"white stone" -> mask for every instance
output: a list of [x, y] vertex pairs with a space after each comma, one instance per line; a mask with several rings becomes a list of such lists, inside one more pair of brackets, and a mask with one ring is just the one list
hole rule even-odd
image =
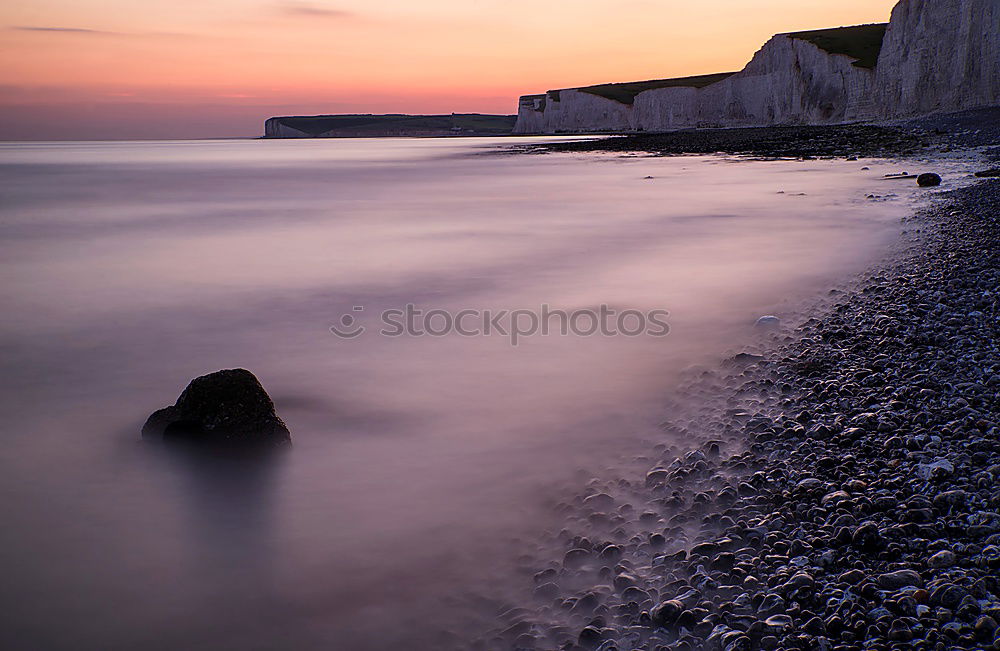
[[920, 478], [924, 480], [930, 480], [936, 473], [948, 476], [954, 473], [954, 467], [952, 463], [944, 459], [939, 459], [933, 462], [925, 464], [920, 462], [917, 467], [917, 473]]
[[755, 326], [759, 328], [774, 328], [780, 326], [781, 321], [777, 316], [762, 316], [756, 320]]

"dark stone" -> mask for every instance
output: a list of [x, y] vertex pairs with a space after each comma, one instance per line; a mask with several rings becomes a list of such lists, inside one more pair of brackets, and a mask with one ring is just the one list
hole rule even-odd
[[879, 575], [878, 580], [879, 585], [886, 589], [895, 590], [910, 586], [922, 587], [923, 583], [921, 577], [916, 571], [905, 569]]
[[746, 365], [758, 362], [765, 358], [761, 355], [753, 354], [751, 353], [741, 352], [732, 357], [729, 361], [736, 364]]
[[601, 630], [593, 626], [587, 626], [581, 630], [578, 640], [581, 646], [589, 648], [595, 647], [601, 642], [602, 636]]
[[703, 616], [691, 610], [683, 610], [677, 618], [675, 623], [677, 627], [693, 628], [693, 627]]
[[582, 567], [588, 563], [590, 559], [590, 553], [585, 549], [579, 548], [575, 548], [566, 552], [563, 561], [563, 565], [568, 568], [575, 569]]
[[952, 567], [956, 562], [956, 557], [954, 553], [948, 550], [941, 550], [930, 557], [927, 561], [927, 565], [933, 568], [945, 568]]
[[817, 616], [810, 619], [804, 624], [803, 629], [805, 632], [816, 635], [822, 635], [826, 634], [826, 627], [822, 619]]
[[767, 618], [764, 623], [767, 630], [773, 633], [780, 633], [784, 632], [788, 629], [791, 629], [793, 625], [793, 621], [791, 617], [785, 614], [776, 614]]
[[987, 615], [984, 615], [977, 620], [974, 629], [978, 638], [982, 640], [990, 640], [998, 631], [998, 624], [993, 618]]
[[921, 187], [932, 187], [940, 185], [943, 179], [936, 173], [925, 173], [919, 175], [917, 178], [917, 184]]
[[174, 405], [154, 412], [147, 420], [142, 429], [143, 438], [159, 438], [217, 445], [250, 446], [276, 446], [290, 443], [290, 434], [284, 422], [276, 415], [273, 403], [256, 377], [246, 369], [232, 369], [215, 372], [192, 380], [182, 393]]
[[891, 641], [898, 642], [908, 642], [912, 640], [914, 636], [910, 627], [903, 621], [896, 619], [892, 624], [887, 636]]
[[661, 627], [668, 627], [674, 624], [685, 608], [683, 603], [677, 600], [667, 600], [653, 607], [650, 611], [650, 616], [654, 624]]
[[944, 583], [931, 592], [930, 599], [931, 604], [948, 608], [956, 608], [966, 595], [965, 591], [958, 586], [948, 583]]
[[736, 561], [735, 555], [730, 552], [725, 552], [718, 555], [710, 564], [710, 569], [717, 571], [728, 571], [732, 569]]
[[994, 169], [984, 170], [975, 173], [975, 176], [981, 178], [1000, 178], [1000, 169], [996, 168]]
[[885, 541], [880, 532], [877, 525], [871, 522], [867, 522], [856, 529], [852, 537], [852, 543], [863, 551], [871, 553], [881, 551], [885, 546]]

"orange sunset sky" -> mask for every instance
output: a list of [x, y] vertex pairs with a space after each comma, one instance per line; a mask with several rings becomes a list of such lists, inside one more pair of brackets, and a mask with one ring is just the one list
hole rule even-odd
[[896, 0], [369, 0], [6, 0], [0, 6], [0, 139], [204, 138], [260, 135], [264, 119], [271, 115], [361, 112], [449, 113], [454, 112], [515, 113], [517, 95], [560, 87], [739, 70], [772, 33], [886, 21]]

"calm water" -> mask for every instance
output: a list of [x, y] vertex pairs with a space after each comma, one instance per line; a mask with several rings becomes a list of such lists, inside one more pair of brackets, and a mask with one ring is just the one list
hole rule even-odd
[[[600, 474], [603, 463], [655, 429], [675, 371], [738, 350], [757, 315], [793, 312], [796, 302], [823, 291], [884, 251], [911, 199], [910, 184], [877, 180], [893, 168], [869, 162], [739, 162], [713, 157], [672, 158], [486, 155], [505, 140], [391, 140], [0, 144], [0, 390], [4, 443], [0, 449], [0, 603], [0, 623], [8, 649], [437, 648], [436, 627], [453, 627], [475, 595], [517, 594], [510, 571], [513, 537], [527, 539], [551, 523], [547, 495], [585, 484], [577, 469]], [[239, 365], [257, 373], [292, 431], [294, 448], [271, 463], [245, 464], [184, 457], [138, 441], [138, 428], [149, 412], [173, 402], [190, 378]], [[669, 337], [529, 337], [514, 348], [505, 337], [384, 337], [370, 331], [353, 340], [338, 339], [328, 329], [347, 313], [365, 323], [406, 304], [448, 310], [618, 307], [669, 310]], [[869, 192], [900, 194], [889, 202], [868, 201]]]

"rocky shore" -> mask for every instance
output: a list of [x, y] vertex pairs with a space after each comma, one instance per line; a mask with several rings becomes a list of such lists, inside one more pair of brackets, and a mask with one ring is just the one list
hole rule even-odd
[[686, 386], [663, 429], [676, 444], [659, 443], [638, 464], [649, 472], [615, 480], [591, 481], [586, 492], [559, 505], [566, 526], [549, 540], [552, 561], [526, 557], [523, 566], [534, 593], [532, 603], [515, 603], [501, 615], [502, 625], [475, 648], [733, 651], [788, 649], [847, 651], [902, 649], [1000, 649], [1000, 286], [1000, 179], [987, 179], [947, 194], [932, 208], [908, 220], [905, 250], [846, 291], [829, 296], [824, 308], [795, 328], [762, 331], [759, 341], [716, 370], [701, 370]]
[[961, 112], [889, 124], [867, 124], [714, 129], [694, 129], [663, 133], [636, 134], [589, 140], [580, 140], [525, 147], [522, 151], [538, 152], [592, 152], [643, 153], [661, 155], [724, 153], [768, 158], [835, 157], [894, 157], [947, 152], [957, 148], [967, 148], [1000, 143], [1000, 107]]

